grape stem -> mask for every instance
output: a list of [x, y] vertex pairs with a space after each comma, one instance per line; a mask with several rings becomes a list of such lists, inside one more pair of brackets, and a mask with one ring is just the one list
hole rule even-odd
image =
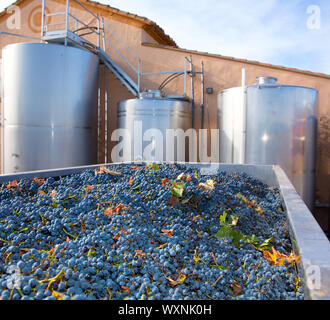
[[64, 270], [64, 266], [59, 273], [54, 277], [49, 279], [40, 280], [39, 283], [49, 282], [48, 287], [47, 285], [47, 289], [49, 289], [52, 283], [56, 282], [59, 278], [63, 272]]

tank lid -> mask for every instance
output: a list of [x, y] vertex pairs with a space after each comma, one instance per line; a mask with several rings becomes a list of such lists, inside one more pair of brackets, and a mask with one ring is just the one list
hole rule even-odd
[[257, 78], [256, 76], [257, 82], [257, 84], [274, 84], [276, 83], [278, 79], [276, 77], [266, 76], [258, 76]]
[[149, 91], [144, 91], [139, 94], [139, 98], [162, 98], [162, 94], [160, 90], [147, 90]]

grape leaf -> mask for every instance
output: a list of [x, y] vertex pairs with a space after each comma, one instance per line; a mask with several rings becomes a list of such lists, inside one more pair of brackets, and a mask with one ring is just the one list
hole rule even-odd
[[176, 197], [181, 198], [183, 194], [185, 186], [185, 184], [181, 182], [171, 181], [170, 182], [172, 186], [174, 187], [170, 188], [171, 193]]
[[45, 180], [46, 179], [40, 179], [36, 177], [35, 176], [34, 181], [40, 184], [43, 184]]
[[202, 182], [198, 184], [198, 187], [200, 187], [204, 190], [202, 191], [212, 191], [214, 188], [214, 186], [211, 186], [211, 185], [207, 183], [202, 183]]
[[242, 286], [241, 286], [239, 282], [235, 280], [233, 284], [230, 284], [230, 288], [232, 289], [234, 295], [237, 296], [242, 294], [243, 292]]
[[54, 189], [50, 192], [49, 196], [50, 195], [53, 200], [54, 198], [57, 193], [58, 192]]
[[193, 196], [191, 196], [181, 201], [182, 204], [186, 204], [191, 200]]
[[167, 178], [165, 178], [161, 180], [161, 185], [164, 186], [169, 182], [169, 179]]
[[267, 249], [271, 247], [271, 241], [273, 241], [273, 237], [266, 239], [262, 242], [261, 243], [256, 245], [257, 248], [260, 249]]
[[121, 286], [122, 291], [128, 293], [130, 296], [131, 294], [131, 292], [129, 287], [125, 286]]
[[53, 295], [56, 299], [57, 300], [62, 300], [64, 298], [65, 294], [58, 292], [54, 290], [52, 292], [52, 297]]
[[185, 175], [183, 172], [181, 173], [177, 176], [176, 180], [184, 180], [185, 179]]
[[167, 284], [172, 287], [176, 286], [183, 283], [185, 281], [186, 277], [186, 275], [181, 273], [180, 273], [178, 277], [177, 276], [177, 280], [174, 280], [169, 277], [165, 276], [165, 278], [171, 283]]
[[206, 182], [206, 184], [213, 188], [215, 187], [216, 181], [212, 180], [213, 179], [208, 179]]
[[286, 255], [282, 254], [276, 250], [274, 249], [276, 248], [272, 247], [272, 252], [266, 250], [262, 250], [264, 257], [271, 265], [283, 265], [284, 263], [284, 258], [287, 257]]
[[159, 170], [160, 169], [158, 164], [156, 163], [147, 163], [146, 168], [151, 168], [153, 170]]
[[179, 198], [176, 196], [171, 196], [170, 198], [169, 196], [168, 203], [169, 205], [173, 205], [178, 204], [180, 203]]
[[218, 265], [209, 265], [210, 268], [215, 268], [220, 270], [221, 271], [226, 269], [226, 267]]
[[99, 171], [95, 170], [94, 169], [95, 175], [97, 175], [103, 173], [105, 173], [109, 174], [113, 176], [120, 176], [123, 174], [120, 172], [116, 172], [108, 169], [103, 165], [102, 164], [99, 168]]
[[169, 238], [172, 237], [174, 229], [167, 230], [163, 229], [161, 231], [161, 235], [162, 235], [166, 234]]
[[131, 185], [132, 185], [134, 181], [132, 176], [131, 175], [129, 182], [126, 184]]
[[255, 209], [258, 213], [263, 214], [264, 212], [264, 210], [259, 206]]
[[8, 189], [13, 188], [15, 188], [18, 184], [16, 180], [12, 181], [10, 181], [7, 186]]

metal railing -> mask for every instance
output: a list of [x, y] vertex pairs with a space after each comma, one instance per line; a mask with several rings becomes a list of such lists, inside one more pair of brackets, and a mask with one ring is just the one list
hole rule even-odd
[[[118, 54], [137, 75], [137, 84], [138, 92], [140, 92], [141, 78], [141, 59], [136, 55], [134, 51], [127, 46], [114, 31], [107, 26], [104, 22], [104, 18], [102, 18], [102, 26], [103, 34], [102, 32], [103, 45], [103, 49], [106, 53], [108, 49], [108, 46]], [[126, 48], [128, 52], [132, 55], [136, 63], [136, 67], [125, 58], [121, 52], [109, 41], [105, 35], [106, 32], [109, 32], [122, 46]]]
[[[98, 15], [94, 13], [78, 0], [66, 0], [66, 8], [65, 12], [47, 13], [45, 12], [46, 4], [46, 0], [42, 0], [42, 17], [41, 38], [46, 37], [52, 28], [62, 25], [64, 27], [60, 30], [53, 30], [53, 32], [63, 33], [65, 36], [65, 44], [66, 46], [71, 35], [75, 35], [84, 40], [88, 43], [94, 45], [98, 50], [102, 50], [110, 57], [112, 57], [114, 52], [135, 75], [136, 81], [137, 91], [140, 92], [141, 72], [141, 59], [117, 36], [113, 30], [104, 23], [104, 19], [99, 17]], [[75, 2], [81, 10], [82, 9], [90, 14], [96, 21], [96, 25], [91, 25], [91, 23], [87, 23], [73, 14], [70, 5]], [[120, 43], [133, 57], [136, 67], [129, 60], [114, 44], [114, 40]], [[56, 16], [64, 16], [63, 21], [52, 23], [46, 23], [47, 17], [53, 17]], [[96, 45], [84, 37], [91, 34], [95, 34], [97, 38], [96, 41]], [[70, 23], [73, 19], [74, 27], [72, 29]], [[111, 35], [111, 39], [106, 36], [106, 32]]]
[[[139, 95], [141, 91], [141, 81], [142, 77], [154, 75], [169, 75], [161, 85], [165, 86], [169, 82], [182, 74], [184, 78], [184, 92], [183, 96], [187, 98], [187, 80], [190, 75], [192, 79], [195, 74], [200, 74], [204, 72], [193, 72], [192, 61], [185, 57], [184, 64], [184, 70], [182, 71], [147, 73], [142, 73], [142, 67], [141, 60], [135, 52], [125, 44], [115, 32], [110, 27], [106, 25], [103, 18], [93, 12], [78, 0], [66, 0], [66, 6], [65, 11], [52, 13], [45, 13], [46, 4], [46, 0], [42, 0], [42, 15], [41, 40], [48, 36], [59, 36], [64, 38], [64, 44], [68, 46], [68, 39], [74, 40], [83, 39], [85, 45], [89, 45], [101, 53], [105, 54], [114, 61], [122, 61], [129, 73], [133, 75], [134, 81], [130, 76], [120, 69], [119, 73], [122, 73], [122, 78], [126, 79], [129, 78], [126, 82], [130, 87], [134, 87], [134, 91]], [[73, 3], [77, 4], [78, 8], [83, 10], [89, 14], [93, 19], [94, 25], [91, 25], [91, 22], [87, 23], [73, 14], [70, 5]], [[48, 17], [63, 16], [63, 21], [51, 23], [45, 23]], [[93, 34], [97, 37], [96, 44], [85, 36]], [[50, 30], [61, 25], [62, 29]], [[125, 55], [118, 47], [122, 48], [126, 51]], [[193, 98], [193, 89], [191, 89], [192, 100]], [[188, 63], [190, 63], [190, 70], [188, 70]], [[130, 60], [127, 56], [127, 52], [130, 56]], [[72, 29], [71, 20], [74, 26]], [[190, 84], [193, 85], [193, 79]]]

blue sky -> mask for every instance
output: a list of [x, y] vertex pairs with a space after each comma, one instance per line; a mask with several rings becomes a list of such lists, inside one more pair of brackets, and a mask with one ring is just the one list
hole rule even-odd
[[[99, 2], [108, 4], [113, 7], [149, 18], [155, 22], [183, 48], [253, 60], [280, 65], [330, 74], [330, 0], [324, 0], [197, 0], [99, 0]], [[0, 0], [0, 10], [11, 4], [13, 0]], [[319, 17], [313, 8], [319, 10]]]

